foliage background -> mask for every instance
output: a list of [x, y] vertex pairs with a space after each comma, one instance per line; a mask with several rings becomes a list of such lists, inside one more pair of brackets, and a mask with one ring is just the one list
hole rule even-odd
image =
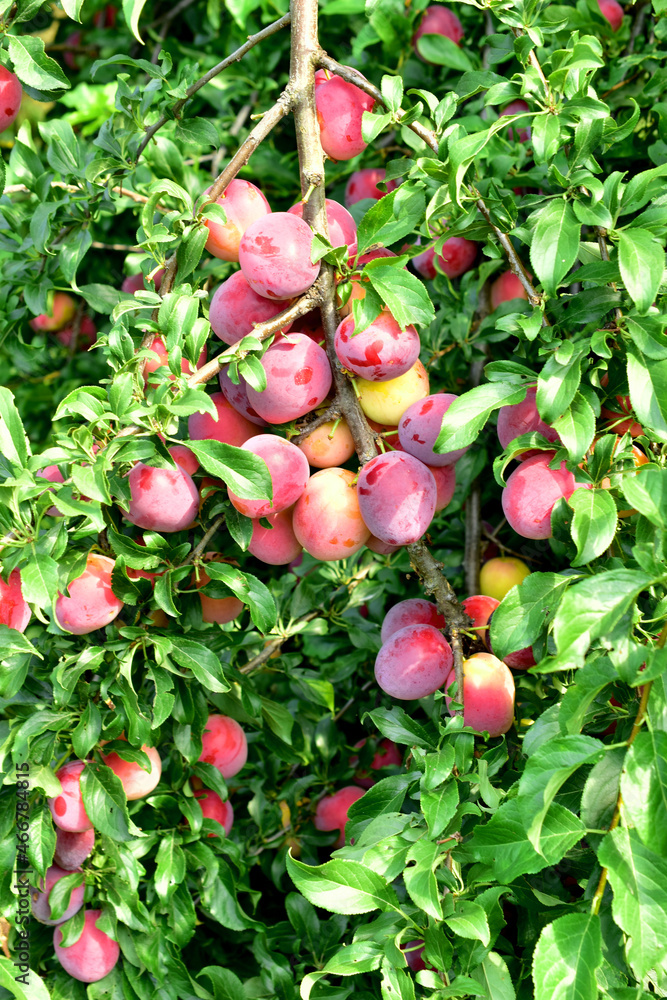
[[[0, 201], [2, 361], [7, 389], [1, 392], [3, 575], [18, 565], [36, 615], [23, 638], [2, 627], [2, 901], [10, 925], [14, 906], [14, 764], [31, 761], [31, 860], [38, 872], [49, 866], [55, 837], [44, 796], [56, 792], [55, 765], [125, 731], [133, 748], [154, 741], [163, 759], [163, 781], [148, 799], [125, 806], [117, 785], [100, 764], [89, 811], [100, 833], [87, 867], [87, 902], [104, 907], [104, 926], [120, 940], [123, 960], [106, 980], [88, 987], [73, 981], [57, 965], [48, 928], [32, 923], [32, 964], [38, 975], [24, 994], [14, 982], [10, 958], [0, 958], [0, 997], [635, 999], [667, 995], [665, 532], [667, 526], [667, 338], [664, 335], [664, 246], [667, 231], [666, 30], [662, 1], [628, 7], [622, 28], [613, 34], [594, 1], [456, 3], [466, 36], [461, 51], [442, 42], [430, 54], [437, 66], [417, 60], [409, 42], [424, 2], [332, 0], [321, 5], [321, 44], [379, 86], [384, 75], [404, 85], [403, 107], [439, 132], [437, 155], [395, 116], [357, 162], [327, 164], [327, 194], [342, 201], [345, 179], [359, 166], [387, 165], [391, 176], [409, 178], [367, 221], [367, 231], [396, 248], [438, 232], [437, 221], [484, 244], [478, 267], [453, 285], [440, 275], [428, 288], [434, 313], [416, 279], [402, 304], [406, 319], [421, 317], [422, 356], [434, 389], [467, 393], [445, 428], [449, 447], [473, 443], [457, 466], [457, 494], [429, 531], [431, 547], [460, 597], [474, 580], [477, 501], [490, 541], [529, 559], [535, 573], [511, 593], [494, 621], [494, 645], [501, 654], [533, 644], [538, 668], [517, 675], [517, 725], [505, 738], [484, 741], [450, 719], [439, 695], [402, 708], [381, 695], [372, 680], [382, 614], [420, 587], [405, 553], [322, 565], [307, 557], [295, 571], [270, 570], [242, 551], [247, 531], [220, 492], [207, 497], [194, 533], [152, 538], [148, 555], [131, 541], [116, 501], [126, 496], [123, 478], [132, 460], [168, 461], [157, 430], [185, 437], [185, 417], [207, 403], [204, 389], [166, 383], [143, 399], [135, 351], [147, 329], [165, 335], [178, 372], [180, 350], [192, 360], [208, 337], [207, 293], [232, 270], [202, 252], [201, 194], [288, 80], [289, 36], [286, 30], [207, 84], [135, 162], [144, 127], [184, 96], [187, 86], [287, 7], [248, 0], [170, 6], [126, 0], [114, 28], [93, 26], [96, 4], [2, 5], [3, 58], [34, 100], [14, 133], [3, 133], [6, 192]], [[580, 477], [597, 483], [612, 469], [612, 491], [595, 489], [591, 507], [554, 512], [554, 538], [546, 543], [519, 539], [501, 519], [501, 474], [493, 411], [537, 375], [542, 415], [556, 423], [573, 469], [605, 426], [600, 407], [628, 392], [652, 463], [638, 478], [628, 470], [628, 439], [599, 443]], [[199, 765], [200, 737], [209, 710], [238, 718], [249, 735], [251, 760], [231, 788], [236, 821], [230, 837], [210, 841], [188, 779], [215, 779]], [[92, 545], [118, 558], [114, 584], [127, 606], [120, 622], [89, 638], [64, 635], [50, 619], [55, 592], [79, 573]], [[315, 832], [310, 820], [318, 797], [351, 782], [353, 744], [385, 734], [405, 748], [405, 760], [350, 811], [353, 843], [328, 860], [334, 836]], [[185, 561], [220, 514], [227, 520], [210, 543], [249, 575], [240, 586], [253, 610], [231, 627], [203, 626]], [[274, 209], [286, 209], [301, 195], [293, 123], [286, 117], [241, 173], [262, 187]], [[100, 332], [95, 350], [71, 354], [48, 334], [33, 333], [30, 316], [45, 311], [52, 289], [75, 289]], [[541, 295], [488, 313], [488, 281], [508, 267], [497, 234], [509, 232]], [[157, 296], [122, 297], [119, 284], [141, 248], [144, 274], [163, 264], [175, 250], [180, 271], [173, 291], [151, 320]], [[498, 109], [522, 95], [532, 108], [532, 142], [516, 142], [495, 124]], [[56, 461], [75, 478], [57, 494], [64, 518], [44, 515], [54, 496], [44, 496], [33, 472]], [[431, 968], [413, 978], [397, 945], [423, 938]], [[62, 58], [72, 18], [82, 17], [79, 69]], [[157, 587], [129, 581], [126, 567], [170, 568]], [[235, 460], [203, 449], [206, 470], [224, 479]], [[169, 628], [155, 628], [148, 615], [158, 606], [170, 617]], [[403, 91], [389, 80], [382, 89], [392, 103]], [[609, 872], [605, 894], [595, 898], [603, 868]], [[640, 513], [617, 522], [616, 511], [631, 506]]]

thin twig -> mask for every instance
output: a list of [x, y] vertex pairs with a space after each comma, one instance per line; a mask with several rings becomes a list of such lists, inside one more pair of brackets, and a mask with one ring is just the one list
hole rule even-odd
[[216, 519], [200, 541], [185, 560], [183, 565], [187, 565], [193, 562], [201, 556], [209, 542], [225, 521], [224, 513]]
[[188, 88], [185, 97], [177, 101], [173, 106], [169, 118], [163, 114], [158, 121], [148, 129], [137, 151], [136, 161], [138, 161], [150, 141], [156, 133], [167, 121], [177, 117], [179, 113], [185, 105], [198, 91], [229, 66], [238, 61], [257, 44], [274, 34], [290, 23], [290, 14], [288, 13], [255, 34], [249, 37], [245, 43], [216, 65]]
[[[254, 657], [249, 662], [239, 669], [241, 674], [248, 674], [268, 660], [292, 635], [285, 635], [269, 641], [265, 646], [261, 653]], [[296, 621], [300, 624], [305, 623], [319, 616], [321, 612], [318, 610], [307, 613]]]
[[337, 403], [332, 403], [320, 414], [303, 427], [296, 436], [290, 438], [291, 442], [297, 445], [301, 444], [305, 439], [317, 429], [327, 423], [340, 418], [341, 414]]
[[[607, 231], [604, 227], [597, 227], [596, 230], [601, 259], [606, 262], [610, 262], [610, 258], [606, 241]], [[622, 311], [619, 307], [615, 307], [614, 312], [617, 327], [621, 324], [623, 317]], [[611, 281], [610, 285], [616, 293], [618, 290], [616, 282]]]
[[173, 19], [184, 10], [196, 1], [194, 0], [180, 0], [180, 2], [166, 14], [162, 20], [163, 26], [152, 53], [151, 60], [151, 64], [157, 64], [160, 52], [165, 39], [169, 31]]
[[629, 55], [633, 53], [636, 40], [642, 35], [647, 17], [650, 11], [651, 7], [650, 3], [646, 3], [640, 7], [636, 14], [631, 31], [630, 39], [624, 55]]

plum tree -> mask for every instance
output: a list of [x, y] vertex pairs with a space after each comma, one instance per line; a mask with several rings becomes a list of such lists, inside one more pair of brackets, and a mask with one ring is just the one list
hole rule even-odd
[[244, 766], [247, 760], [248, 751], [246, 734], [237, 721], [224, 715], [214, 714], [208, 717], [202, 737], [202, 751], [198, 761], [211, 764], [218, 769], [226, 780], [236, 775]]
[[409, 625], [426, 624], [438, 629], [444, 629], [446, 623], [443, 615], [439, 611], [436, 604], [421, 598], [412, 598], [400, 602], [389, 609], [384, 618], [381, 629], [381, 639], [384, 644], [392, 634]]
[[[148, 771], [143, 768], [141, 764], [123, 759], [118, 753], [112, 752], [107, 755], [102, 754], [103, 761], [121, 781], [127, 800], [132, 801], [143, 798], [152, 792], [159, 782], [162, 771], [162, 761], [156, 748], [143, 744], [140, 749], [149, 757], [150, 767]], [[118, 739], [126, 739], [122, 734]]]
[[[226, 222], [222, 223], [211, 219], [206, 219], [205, 224], [210, 232], [206, 244], [206, 250], [214, 256], [230, 262], [238, 262], [241, 239], [248, 228], [254, 223], [268, 215], [271, 211], [268, 201], [262, 192], [251, 182], [235, 178], [229, 184], [216, 203], [222, 207], [226, 216]], [[207, 188], [204, 194], [208, 195], [211, 189]]]
[[266, 386], [262, 392], [248, 386], [247, 391], [248, 401], [258, 414], [270, 423], [279, 424], [298, 419], [320, 405], [328, 395], [332, 382], [331, 368], [325, 351], [306, 335], [299, 333], [290, 333], [275, 342], [262, 357], [261, 363], [266, 375]]
[[513, 586], [520, 584], [531, 572], [528, 566], [521, 560], [515, 557], [504, 557], [500, 556], [489, 560], [482, 565], [480, 572], [480, 593], [501, 602]]
[[[211, 299], [209, 310], [209, 318], [213, 332], [228, 345], [232, 345], [251, 333], [255, 324], [266, 322], [283, 311], [287, 304], [281, 300], [273, 301], [257, 293], [250, 285], [241, 270], [235, 272], [217, 287]], [[291, 328], [288, 322], [283, 329], [285, 333]]]
[[114, 620], [125, 605], [113, 592], [111, 584], [111, 576], [115, 563], [114, 559], [92, 552], [87, 555], [86, 567], [82, 574], [68, 584], [69, 597], [59, 593], [55, 603], [54, 616], [59, 628], [76, 635], [83, 635], [104, 627]]
[[188, 433], [192, 441], [215, 440], [228, 444], [239, 447], [256, 434], [256, 425], [247, 419], [234, 408], [222, 392], [211, 394], [210, 399], [214, 403], [217, 415], [217, 420], [210, 412], [198, 412], [191, 415], [188, 419]]
[[433, 475], [425, 465], [412, 456], [401, 452], [391, 452], [376, 457], [365, 465], [359, 475], [357, 486], [361, 516], [372, 534], [391, 545], [402, 545], [417, 541], [427, 529], [434, 515], [437, 496], [437, 488]]
[[357, 379], [356, 384], [360, 407], [367, 417], [381, 424], [396, 426], [407, 408], [413, 403], [429, 395], [429, 380], [425, 368], [418, 359], [405, 374], [385, 382], [375, 382], [364, 379]]
[[414, 402], [403, 412], [398, 424], [398, 434], [401, 446], [404, 451], [430, 466], [446, 466], [454, 464], [467, 451], [467, 447], [442, 454], [434, 452], [433, 447], [440, 432], [443, 416], [458, 396], [448, 393], [437, 393]]
[[[515, 689], [514, 680], [510, 671], [506, 664], [490, 653], [480, 652], [463, 661], [463, 684], [464, 724], [480, 732], [487, 731], [492, 738], [502, 735], [510, 729], [513, 722]], [[453, 669], [447, 678], [445, 686], [447, 691], [455, 680]], [[448, 695], [446, 701], [449, 706], [452, 700]]]
[[[217, 821], [224, 829], [227, 836], [230, 833], [233, 823], [234, 814], [232, 804], [228, 801], [223, 801], [217, 793], [209, 789], [203, 787], [194, 790], [194, 796], [199, 802], [202, 812], [204, 818]], [[210, 838], [214, 838], [219, 836], [219, 834], [211, 832], [206, 835]]]
[[589, 484], [577, 483], [573, 474], [567, 470], [566, 462], [561, 462], [559, 468], [554, 470], [549, 468], [549, 463], [554, 459], [554, 452], [544, 452], [522, 462], [510, 475], [502, 495], [502, 504], [505, 517], [510, 525], [518, 534], [531, 539], [552, 538], [551, 515], [555, 503], [562, 497], [568, 500], [576, 488], [589, 488]]
[[79, 832], [72, 832], [56, 827], [56, 842], [54, 856], [54, 864], [68, 871], [72, 871], [79, 868], [93, 850], [95, 839], [95, 831], [93, 827]]
[[54, 292], [50, 312], [37, 316], [29, 322], [33, 330], [51, 332], [59, 330], [66, 326], [73, 320], [77, 310], [77, 303], [71, 296], [63, 292]]
[[609, 23], [614, 32], [618, 31], [622, 25], [624, 14], [622, 6], [615, 0], [598, 0], [598, 4], [601, 14]]
[[314, 283], [320, 271], [320, 263], [311, 263], [312, 230], [302, 219], [285, 212], [278, 212], [258, 219], [244, 233], [239, 246], [239, 260], [244, 276], [252, 288], [260, 295], [273, 300], [286, 300], [302, 294]]
[[247, 392], [248, 386], [243, 376], [237, 374], [238, 384], [232, 381], [228, 370], [229, 366], [223, 366], [219, 374], [219, 383], [224, 396], [233, 407], [243, 416], [252, 423], [262, 427], [266, 426], [265, 420], [259, 416], [249, 402]]
[[408, 325], [403, 331], [388, 309], [384, 309], [364, 330], [356, 333], [354, 318], [349, 316], [342, 320], [335, 333], [335, 345], [336, 353], [343, 367], [371, 382], [386, 382], [399, 377], [409, 371], [418, 359], [420, 348], [420, 338], [415, 328]]
[[[331, 245], [335, 247], [356, 244], [357, 227], [353, 217], [345, 207], [334, 199], [325, 199], [328, 234]], [[304, 203], [299, 202], [288, 210], [288, 213], [303, 219]]]
[[426, 34], [442, 35], [448, 38], [457, 45], [461, 45], [464, 35], [463, 27], [458, 17], [448, 8], [437, 3], [426, 8], [419, 25], [412, 38], [412, 43], [416, 53], [423, 61], [428, 62], [419, 52], [419, 39]]
[[31, 609], [23, 597], [20, 571], [14, 568], [5, 582], [0, 576], [0, 624], [21, 632], [25, 631], [31, 619]]
[[241, 499], [229, 489], [229, 496], [235, 508], [247, 517], [258, 518], [277, 513], [294, 505], [305, 489], [309, 476], [309, 468], [307, 459], [297, 446], [276, 435], [265, 434], [257, 435], [245, 442], [242, 448], [251, 452], [264, 460], [270, 473], [273, 489], [273, 500], [255, 500]]
[[80, 784], [81, 775], [87, 762], [76, 760], [64, 764], [55, 774], [62, 787], [62, 792], [55, 796], [47, 798], [47, 803], [55, 824], [59, 829], [72, 833], [81, 833], [92, 829], [93, 825], [86, 811], [83, 801]]
[[510, 271], [505, 271], [490, 285], [490, 297], [491, 305], [493, 310], [497, 309], [500, 304], [516, 299], [528, 300], [528, 294], [522, 283], [517, 275]]
[[199, 509], [199, 493], [190, 475], [180, 465], [176, 469], [160, 468], [147, 465], [138, 461], [129, 474], [130, 501], [127, 519], [132, 523], [144, 529], [165, 532], [181, 531], [191, 525]]
[[313, 822], [317, 830], [329, 832], [327, 831], [339, 830], [339, 836], [334, 847], [339, 848], [345, 845], [345, 828], [347, 823], [349, 810], [352, 804], [357, 801], [365, 794], [363, 789], [357, 786], [345, 786], [333, 794], [320, 799], [317, 805]]
[[0, 69], [0, 132], [4, 131], [12, 125], [20, 109], [23, 90], [17, 76], [3, 65]]
[[65, 870], [54, 864], [48, 868], [44, 878], [40, 879], [37, 890], [32, 892], [32, 913], [35, 918], [46, 925], [54, 926], [62, 923], [74, 915], [82, 908], [84, 901], [84, 885], [73, 888], [71, 892], [69, 905], [60, 917], [56, 919], [52, 919], [49, 898], [50, 891], [60, 879], [72, 874], [71, 870]]
[[324, 79], [320, 76], [315, 92], [316, 111], [320, 129], [320, 137], [323, 150], [333, 160], [349, 160], [363, 152], [367, 145], [362, 138], [361, 129], [362, 116], [365, 111], [371, 112], [375, 103], [373, 99], [359, 88], [333, 74], [329, 79]]
[[[386, 168], [372, 167], [358, 170], [352, 173], [348, 180], [345, 190], [345, 205], [349, 208], [360, 200], [367, 199], [378, 200], [396, 188], [397, 182], [393, 180], [385, 182], [386, 174]], [[386, 191], [379, 190], [378, 183], [385, 183]]]
[[352, 457], [355, 451], [354, 440], [347, 424], [342, 418], [335, 421], [329, 421], [317, 427], [303, 438], [298, 445], [312, 467], [323, 469], [342, 465]]
[[459, 277], [473, 267], [478, 254], [478, 243], [461, 237], [453, 236], [446, 240], [440, 253], [436, 255], [435, 249], [431, 247], [412, 258], [412, 264], [421, 276], [429, 280], [435, 279], [437, 272], [436, 261], [440, 270], [451, 279]]
[[276, 514], [265, 516], [272, 528], [266, 528], [262, 526], [259, 519], [252, 520], [252, 536], [248, 547], [248, 551], [263, 562], [270, 565], [284, 565], [293, 562], [303, 551], [302, 546], [295, 534], [292, 521], [293, 508], [289, 508]]
[[[209, 623], [225, 624], [238, 618], [244, 608], [243, 602], [233, 595], [220, 598], [211, 597], [201, 592], [201, 589], [211, 582], [211, 578], [202, 565], [198, 565], [193, 573], [192, 582], [199, 590], [199, 595], [203, 621]], [[222, 559], [221, 555], [209, 552], [205, 558], [217, 561]]]
[[429, 624], [416, 624], [406, 626], [393, 633], [382, 645], [375, 662], [375, 678], [380, 688], [391, 697], [402, 700], [411, 700], [426, 697], [441, 688], [452, 669], [453, 657], [450, 645], [438, 629]]
[[65, 971], [73, 978], [81, 982], [88, 983], [98, 982], [110, 973], [115, 966], [120, 955], [119, 943], [96, 926], [102, 914], [102, 910], [87, 909], [84, 914], [84, 924], [80, 937], [69, 946], [62, 946], [63, 933], [60, 927], [56, 927], [54, 934], [54, 948], [56, 957]]
[[294, 533], [298, 541], [309, 554], [322, 561], [332, 561], [349, 557], [363, 547], [370, 535], [370, 530], [361, 518], [360, 499], [355, 488], [355, 473], [339, 468], [328, 468], [320, 471], [311, 476], [303, 493], [295, 505], [293, 519]]
[[[502, 407], [498, 413], [497, 433], [500, 443], [505, 450], [515, 438], [523, 434], [534, 432], [542, 434], [549, 442], [555, 443], [560, 440], [557, 432], [542, 420], [537, 409], [536, 400], [537, 386], [528, 386], [524, 400], [518, 403]], [[541, 453], [536, 449], [530, 449], [513, 456], [519, 462]]]

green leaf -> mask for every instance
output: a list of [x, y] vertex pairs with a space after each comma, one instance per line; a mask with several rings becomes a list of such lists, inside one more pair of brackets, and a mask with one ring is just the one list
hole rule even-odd
[[13, 395], [6, 387], [0, 387], [0, 453], [5, 458], [22, 468], [26, 465], [29, 454], [26, 433], [19, 412], [15, 405]]
[[474, 940], [478, 940], [486, 947], [490, 942], [490, 930], [487, 915], [484, 909], [480, 904], [466, 900], [458, 900], [455, 905], [455, 910], [453, 914], [444, 917], [445, 924], [456, 934], [461, 937]]
[[49, 808], [45, 804], [40, 808], [33, 807], [30, 816], [30, 836], [27, 846], [27, 856], [37, 872], [43, 876], [53, 860], [56, 842], [56, 833]]
[[621, 783], [624, 807], [631, 821], [645, 845], [650, 846], [663, 856], [667, 856], [667, 733], [658, 730], [652, 731], [643, 730], [639, 733], [628, 751], [624, 764]]
[[213, 985], [215, 1000], [246, 1000], [247, 995], [242, 982], [234, 973], [224, 967], [216, 966], [207, 966], [198, 973], [198, 978], [202, 976], [207, 976]]
[[[549, 356], [538, 378], [536, 398], [537, 409], [543, 421], [551, 425], [564, 414], [575, 398], [581, 379], [581, 358], [586, 348], [577, 348], [569, 357], [561, 357], [561, 352], [557, 351]], [[564, 429], [567, 431], [567, 424]]]
[[418, 53], [427, 63], [445, 66], [452, 69], [464, 72], [473, 70], [473, 65], [464, 50], [448, 37], [442, 34], [427, 34], [420, 35], [417, 44]]
[[32, 35], [9, 35], [7, 39], [9, 54], [12, 61], [14, 70], [20, 81], [29, 87], [45, 92], [49, 92], [69, 89], [70, 84], [58, 63], [45, 53], [45, 45], [43, 39]]
[[440, 836], [454, 816], [459, 804], [459, 793], [456, 781], [452, 780], [446, 782], [440, 787], [433, 790], [423, 790], [420, 799], [422, 811], [428, 827], [430, 836], [434, 838]]
[[533, 977], [535, 985], [535, 996], [542, 1000], [597, 1000], [598, 990], [595, 973], [597, 968], [602, 964], [601, 934], [599, 916], [590, 914], [571, 913], [561, 917], [543, 929], [536, 947], [533, 960]]
[[477, 825], [471, 840], [466, 846], [474, 858], [492, 866], [497, 880], [503, 884], [509, 884], [522, 875], [536, 873], [548, 866], [556, 864], [585, 834], [585, 826], [571, 811], [558, 804], [552, 804], [543, 821], [539, 854], [528, 839], [525, 825], [517, 799], [511, 799], [503, 803], [487, 823]]
[[516, 994], [512, 982], [512, 978], [505, 961], [498, 953], [491, 951], [485, 957], [481, 965], [471, 973], [471, 977], [485, 987], [487, 997], [491, 1000], [516, 1000]]
[[435, 732], [431, 733], [419, 723], [414, 721], [401, 707], [393, 707], [392, 709], [380, 708], [367, 713], [375, 726], [384, 736], [402, 745], [414, 745], [429, 749], [435, 747], [438, 741]]
[[366, 913], [378, 909], [385, 911], [398, 909], [398, 901], [394, 890], [383, 878], [357, 861], [333, 860], [313, 868], [295, 859], [290, 852], [286, 857], [287, 872], [297, 888], [309, 902], [333, 913], [354, 914]]
[[[17, 1000], [51, 1000], [51, 994], [44, 981], [36, 972], [31, 969], [26, 972], [17, 968], [13, 961], [3, 956], [0, 959], [0, 987], [7, 991], [9, 995]], [[17, 976], [27, 979], [27, 985], [17, 979]]]
[[595, 435], [595, 415], [591, 406], [581, 392], [576, 392], [570, 406], [553, 424], [563, 444], [567, 448], [570, 461], [580, 463], [589, 449]]
[[223, 562], [211, 561], [206, 564], [206, 570], [211, 579], [218, 580], [222, 582], [241, 600], [249, 606], [253, 623], [264, 633], [270, 632], [276, 623], [277, 614], [275, 602], [268, 588], [258, 579], [252, 575], [243, 573], [237, 568]]
[[667, 528], [667, 469], [662, 469], [654, 465], [647, 465], [639, 470], [637, 474], [623, 477], [622, 490], [630, 505], [657, 527]]
[[382, 979], [380, 984], [382, 1000], [415, 1000], [415, 990], [414, 981], [407, 971], [396, 967], [385, 958], [382, 964]]
[[564, 662], [581, 664], [585, 653], [593, 640], [611, 630], [629, 610], [639, 593], [651, 584], [652, 576], [637, 570], [618, 569], [602, 572], [570, 586], [561, 603], [554, 622], [554, 635], [560, 659]]
[[617, 525], [617, 508], [608, 491], [580, 488], [575, 490], [567, 502], [574, 512], [571, 527], [572, 537], [577, 547], [577, 554], [571, 565], [576, 567], [585, 565], [603, 554], [614, 539]]
[[402, 329], [410, 325], [428, 326], [435, 317], [434, 309], [423, 282], [402, 267], [386, 263], [384, 259], [379, 259], [368, 264], [365, 271], [373, 288], [383, 300]]
[[238, 496], [245, 499], [271, 499], [273, 494], [271, 476], [264, 460], [248, 451], [220, 442], [211, 440], [203, 441], [188, 441], [182, 442], [191, 449], [204, 469], [212, 475], [221, 480]]
[[139, 32], [138, 27], [139, 20], [146, 0], [123, 0], [123, 13], [126, 21], [135, 38], [142, 44], [144, 44]]
[[154, 883], [156, 892], [163, 903], [167, 901], [173, 893], [179, 883], [183, 881], [186, 872], [185, 857], [183, 850], [177, 841], [174, 831], [167, 831], [162, 835], [156, 857], [156, 867]]
[[560, 705], [559, 718], [559, 725], [562, 733], [573, 735], [579, 733], [583, 727], [587, 711], [600, 692], [606, 687], [618, 679], [618, 673], [609, 660], [604, 657], [587, 663], [576, 673], [574, 681], [567, 689]]
[[[367, 211], [359, 222], [357, 233], [357, 251], [361, 256], [371, 245], [378, 244], [388, 246], [411, 233], [419, 224], [424, 212], [425, 198], [423, 190], [411, 184], [405, 184], [381, 198]], [[370, 274], [370, 268], [364, 272]]]
[[172, 646], [170, 652], [171, 657], [181, 666], [190, 670], [197, 680], [209, 691], [223, 693], [230, 690], [230, 684], [225, 678], [220, 659], [216, 653], [201, 643], [180, 636], [176, 637], [170, 636]]
[[640, 313], [647, 312], [656, 297], [665, 266], [665, 254], [662, 247], [648, 230], [637, 228], [620, 231], [618, 249], [620, 270], [625, 286]]
[[667, 360], [656, 361], [645, 355], [634, 342], [628, 342], [627, 347], [627, 372], [632, 406], [640, 423], [651, 429], [661, 441], [667, 441]]
[[514, 383], [490, 382], [473, 388], [454, 401], [444, 415], [440, 432], [432, 449], [438, 454], [446, 453], [467, 446], [475, 440], [493, 411], [503, 406], [522, 402], [527, 392], [525, 386]]
[[51, 918], [56, 920], [63, 916], [67, 909], [70, 903], [72, 890], [85, 884], [85, 878], [83, 872], [73, 872], [58, 880], [52, 888], [49, 894], [48, 900], [51, 910]]
[[407, 856], [407, 863], [414, 862], [413, 867], [406, 867], [403, 873], [403, 878], [407, 892], [414, 904], [436, 920], [442, 920], [442, 906], [438, 890], [438, 886], [434, 873], [434, 868], [442, 857], [442, 853], [438, 845], [433, 842], [425, 840], [419, 840], [410, 849]]
[[343, 945], [326, 963], [323, 968], [304, 977], [300, 989], [301, 1000], [309, 1000], [314, 985], [323, 977], [329, 975], [344, 977], [352, 976], [373, 971], [380, 967], [383, 952], [381, 946], [377, 943], [369, 941], [358, 941], [348, 945]]
[[34, 557], [34, 560], [21, 567], [21, 585], [24, 598], [28, 603], [33, 603], [41, 608], [50, 606], [58, 591], [58, 565], [51, 556], [41, 555]]
[[576, 261], [579, 247], [581, 224], [577, 219], [569, 202], [562, 197], [551, 202], [539, 213], [530, 248], [531, 263], [547, 294], [555, 297], [559, 285]]
[[518, 585], [511, 589], [493, 614], [490, 629], [491, 642], [496, 655], [502, 659], [509, 654], [532, 645], [536, 642], [555, 615], [565, 589], [573, 578], [554, 573], [533, 572]]
[[94, 701], [89, 701], [86, 706], [79, 722], [71, 736], [73, 748], [79, 759], [85, 759], [98, 740], [101, 732], [102, 721], [99, 709]]
[[128, 817], [127, 802], [121, 781], [109, 767], [93, 762], [88, 762], [81, 773], [80, 784], [84, 805], [90, 820], [96, 829], [116, 841], [130, 841], [141, 833]]
[[649, 971], [664, 961], [667, 954], [667, 902], [663, 888], [667, 883], [667, 860], [642, 844], [636, 831], [618, 827], [613, 832], [606, 835], [598, 851], [598, 860], [608, 871], [609, 881], [613, 890], [612, 911], [614, 919], [629, 939], [626, 948], [627, 958], [637, 979], [641, 980]]
[[538, 749], [529, 759], [519, 783], [518, 802], [521, 816], [526, 824], [526, 833], [536, 851], [541, 851], [541, 831], [543, 822], [556, 794], [568, 778], [582, 765], [596, 763], [604, 754], [604, 746], [598, 741], [588, 736], [572, 735], [552, 739]]

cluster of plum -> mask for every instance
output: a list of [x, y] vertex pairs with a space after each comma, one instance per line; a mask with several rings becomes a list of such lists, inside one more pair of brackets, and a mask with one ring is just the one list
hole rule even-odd
[[[108, 974], [117, 963], [120, 952], [118, 943], [96, 925], [103, 911], [96, 909], [85, 910], [82, 934], [72, 943], [65, 946], [60, 925], [80, 911], [84, 904], [85, 880], [82, 865], [94, 849], [95, 829], [86, 811], [81, 788], [82, 774], [91, 761], [72, 760], [55, 773], [62, 786], [62, 793], [47, 800], [56, 828], [54, 861], [32, 894], [32, 911], [37, 920], [54, 927], [54, 946], [56, 957], [67, 973], [77, 980], [88, 983], [96, 982]], [[209, 715], [202, 738], [202, 752], [198, 761], [215, 766], [226, 780], [236, 775], [247, 762], [247, 739], [241, 726], [233, 719], [220, 715]], [[102, 761], [119, 778], [128, 801], [138, 800], [150, 794], [159, 783], [162, 771], [161, 757], [155, 748], [144, 745], [140, 748], [148, 756], [150, 769], [146, 770], [139, 764], [126, 760], [116, 752], [100, 753]], [[204, 787], [200, 779], [193, 776], [190, 780], [193, 796], [198, 800], [204, 820], [215, 820], [228, 834], [233, 824], [233, 809], [229, 801], [223, 801], [217, 793]], [[74, 874], [82, 877], [73, 881], [67, 907], [55, 918], [52, 913], [50, 894], [60, 880]], [[208, 837], [220, 835], [210, 831]]]

